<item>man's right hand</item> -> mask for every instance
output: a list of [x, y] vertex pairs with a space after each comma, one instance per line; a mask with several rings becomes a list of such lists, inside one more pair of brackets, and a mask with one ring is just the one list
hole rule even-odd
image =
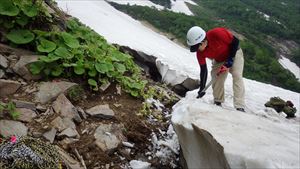
[[207, 92], [202, 92], [202, 90], [200, 90], [199, 89], [197, 98], [202, 98], [206, 93]]

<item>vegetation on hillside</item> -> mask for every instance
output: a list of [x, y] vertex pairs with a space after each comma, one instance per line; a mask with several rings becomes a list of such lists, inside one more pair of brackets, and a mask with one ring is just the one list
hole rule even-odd
[[138, 97], [145, 95], [144, 90], [147, 81], [142, 80], [140, 68], [134, 63], [131, 56], [120, 52], [117, 48], [107, 43], [105, 39], [86, 26], [82, 24], [76, 19], [71, 19], [61, 20], [58, 16], [49, 13], [43, 0], [29, 1], [31, 0], [0, 0], [0, 22], [3, 26], [1, 29], [1, 43], [5, 43], [15, 47], [25, 48], [35, 52], [40, 56], [38, 61], [30, 65], [30, 69], [33, 74], [41, 74], [47, 77], [80, 77], [85, 80], [93, 90], [98, 90], [99, 86], [111, 82], [115, 82], [122, 85], [122, 89], [134, 96]]
[[[218, 12], [215, 10], [209, 10], [200, 5], [201, 6], [191, 6], [191, 8], [195, 14], [195, 16], [189, 16], [182, 14], [176, 13], [166, 10], [159, 11], [153, 8], [137, 6], [121, 5], [114, 3], [110, 3], [116, 8], [128, 14], [134, 18], [140, 20], [144, 20], [150, 23], [161, 31], [173, 34], [178, 40], [185, 44], [186, 38], [186, 33], [189, 28], [195, 25], [200, 25], [206, 30], [219, 26], [231, 28], [243, 34], [247, 40], [241, 41], [241, 45], [244, 51], [245, 57], [245, 68], [244, 73], [246, 78], [257, 80], [266, 83], [270, 83], [293, 91], [300, 92], [300, 84], [292, 73], [285, 69], [278, 63], [274, 49], [265, 40], [268, 35], [272, 35], [278, 32], [284, 34], [284, 32], [272, 24], [278, 24], [273, 22], [264, 28], [257, 29], [256, 27], [263, 23], [268, 22], [262, 17], [258, 17], [261, 15], [256, 13], [242, 14], [248, 19], [244, 21], [240, 18], [235, 18], [228, 22], [226, 17], [225, 20], [217, 16]], [[232, 4], [227, 5], [233, 7], [227, 12], [235, 12], [237, 13], [236, 17], [242, 13], [240, 10], [239, 6]], [[266, 35], [262, 30], [269, 27], [274, 27], [273, 31]], [[215, 9], [227, 11], [223, 9], [218, 9], [223, 7], [227, 10], [226, 5], [218, 4], [220, 7]], [[217, 4], [225, 1], [211, 1]], [[290, 34], [285, 34], [285, 38], [289, 38]], [[200, 1], [203, 2], [210, 3], [206, 1]], [[226, 16], [224, 11], [224, 17]]]
[[154, 3], [162, 6], [166, 8], [171, 8], [171, 1], [169, 0], [149, 0]]

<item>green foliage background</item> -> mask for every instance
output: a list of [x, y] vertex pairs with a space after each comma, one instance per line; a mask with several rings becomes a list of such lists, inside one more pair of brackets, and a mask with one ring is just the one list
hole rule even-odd
[[[282, 13], [282, 8], [278, 4], [282, 1], [274, 0], [271, 4], [277, 4], [269, 11], [264, 9], [269, 8], [267, 2], [256, 0], [232, 0], [228, 1], [212, 0], [195, 0], [200, 5], [196, 5], [187, 4], [196, 16], [190, 16], [172, 12], [168, 10], [159, 11], [153, 8], [137, 6], [121, 5], [115, 3], [111, 3], [115, 8], [128, 14], [138, 20], [145, 20], [157, 28], [164, 32], [173, 34], [181, 43], [186, 44], [186, 33], [191, 26], [198, 25], [207, 30], [217, 27], [228, 27], [240, 33], [247, 38], [240, 43], [245, 55], [245, 64], [244, 77], [282, 87], [293, 91], [300, 92], [300, 83], [292, 73], [282, 67], [278, 62], [276, 56], [275, 51], [266, 39], [270, 36], [284, 40], [284, 39], [293, 40], [299, 43], [299, 32], [297, 28], [300, 22], [294, 22], [300, 19], [299, 11], [297, 14], [298, 5], [295, 0], [291, 0], [287, 7], [292, 9], [282, 16], [278, 17]], [[261, 11], [272, 16], [268, 22], [262, 14], [256, 13], [259, 8]], [[294, 58], [299, 57], [299, 51], [295, 51]], [[287, 17], [292, 16], [291, 20]], [[277, 24], [278, 20], [281, 24]], [[261, 5], [261, 8], [256, 7]], [[275, 13], [273, 18], [273, 13]]]
[[62, 20], [58, 13], [50, 14], [43, 0], [0, 0], [0, 22], [3, 26], [0, 29], [2, 35], [1, 42], [6, 43], [12, 46], [28, 49], [40, 55], [39, 60], [30, 65], [30, 69], [33, 74], [41, 74], [47, 77], [68, 77], [66, 78], [79, 77], [85, 80], [93, 90], [97, 91], [99, 85], [105, 84], [109, 82], [115, 82], [121, 84], [123, 90], [129, 93], [133, 96], [139, 97], [145, 95], [144, 90], [147, 81], [142, 80], [140, 68], [134, 62], [130, 55], [122, 53], [115, 47], [108, 44], [104, 38], [86, 26], [82, 24], [76, 19], [70, 19]]

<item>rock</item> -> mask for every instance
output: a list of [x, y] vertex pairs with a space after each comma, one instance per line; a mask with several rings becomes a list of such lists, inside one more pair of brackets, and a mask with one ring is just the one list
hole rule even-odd
[[18, 118], [19, 121], [26, 122], [31, 122], [37, 115], [33, 110], [25, 108], [16, 108], [16, 111], [20, 113], [20, 116]]
[[114, 117], [114, 111], [110, 109], [108, 104], [104, 104], [106, 105], [99, 105], [86, 110], [86, 113], [93, 117], [100, 118], [109, 119], [113, 117]]
[[39, 103], [36, 107], [37, 110], [43, 112], [45, 112], [47, 109], [48, 108], [40, 104]]
[[38, 102], [44, 104], [51, 100], [54, 100], [59, 94], [63, 93], [68, 89], [73, 86], [77, 84], [73, 83], [67, 82], [64, 81], [60, 81], [62, 82], [45, 82], [41, 83], [39, 87], [39, 90], [36, 94], [35, 98], [36, 102]]
[[67, 166], [67, 168], [72, 169], [84, 169], [84, 167], [82, 167], [80, 163], [74, 159], [64, 151], [64, 150], [57, 146], [55, 146], [59, 153], [61, 157]]
[[43, 134], [40, 132], [33, 131], [31, 134], [32, 137], [36, 138], [40, 138]]
[[67, 117], [70, 118], [79, 123], [82, 121], [81, 117], [79, 115], [77, 110], [70, 101], [66, 98], [64, 94], [60, 94], [57, 98], [53, 103], [52, 106], [55, 112], [59, 114], [63, 117]]
[[4, 56], [0, 54], [0, 69], [1, 67], [6, 69], [8, 66], [8, 60], [7, 60], [5, 56], [4, 58]]
[[67, 149], [69, 144], [71, 144], [75, 142], [79, 141], [79, 139], [69, 138], [64, 138], [63, 140], [59, 141], [59, 145], [64, 149]]
[[299, 147], [300, 143], [299, 130], [300, 125], [299, 121], [287, 121], [279, 116], [275, 121], [273, 116], [260, 116], [250, 112], [244, 113], [201, 102], [190, 102], [183, 100], [173, 107], [172, 118], [172, 122], [182, 148], [183, 154], [187, 162], [188, 168], [197, 168], [200, 166], [204, 168], [275, 168], [279, 166], [282, 168], [300, 168], [300, 157]]
[[190, 91], [195, 89], [199, 88], [200, 83], [199, 79], [193, 79], [189, 77], [188, 77], [182, 82], [181, 86], [182, 85]]
[[75, 129], [76, 127], [75, 123], [69, 118], [64, 118], [62, 119], [59, 115], [58, 117], [54, 119], [51, 123], [52, 126], [54, 127], [60, 132], [67, 128], [70, 128], [68, 127]]
[[38, 60], [39, 56], [35, 55], [22, 55], [24, 56], [20, 56], [20, 58], [18, 62], [13, 66], [13, 71], [19, 75], [23, 78], [29, 81], [30, 80], [36, 80], [41, 78], [41, 76], [37, 75], [33, 75], [27, 67], [28, 64], [35, 62]]
[[22, 123], [17, 121], [5, 120], [0, 120], [0, 135], [1, 135], [6, 138], [12, 135], [21, 136], [26, 136], [28, 131], [28, 128]]
[[134, 169], [151, 169], [151, 163], [146, 162], [142, 161], [135, 160], [131, 160], [129, 163], [131, 168]]
[[100, 89], [102, 92], [106, 90], [111, 84], [109, 81], [108, 83], [102, 84], [100, 87]]
[[124, 135], [123, 137], [122, 133], [120, 129], [121, 127], [120, 125], [112, 124], [100, 124], [102, 125], [98, 126], [94, 134], [95, 140], [96, 138], [95, 144], [103, 151], [111, 151], [116, 148], [117, 148], [120, 143], [125, 140]]
[[0, 67], [0, 79], [5, 77], [5, 74], [4, 69], [3, 71]]
[[16, 100], [12, 99], [14, 100], [12, 100], [15, 104], [17, 109], [18, 108], [23, 108], [30, 109], [34, 111], [36, 110], [35, 104], [31, 102]]
[[84, 110], [80, 107], [76, 107], [81, 118], [86, 119], [87, 119], [87, 116]]
[[61, 137], [77, 138], [81, 137], [80, 136], [76, 129], [70, 127], [66, 129], [61, 132], [58, 136]]
[[121, 90], [122, 92], [121, 88], [122, 87], [118, 85], [116, 86], [117, 94], [120, 95], [121, 95]]
[[16, 81], [1, 79], [0, 80], [0, 97], [2, 97], [7, 95], [14, 94], [20, 87], [21, 85], [22, 84]]
[[57, 130], [54, 128], [51, 129], [51, 130], [44, 133], [43, 136], [43, 137], [49, 141], [51, 143], [53, 143], [54, 140], [56, 135]]

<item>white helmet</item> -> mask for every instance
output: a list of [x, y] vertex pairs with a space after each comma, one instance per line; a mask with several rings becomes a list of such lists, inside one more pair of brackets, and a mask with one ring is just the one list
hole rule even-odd
[[193, 26], [192, 29], [191, 27], [187, 33], [187, 43], [189, 46], [193, 46], [200, 43], [205, 39], [206, 33], [203, 29], [198, 26]]

